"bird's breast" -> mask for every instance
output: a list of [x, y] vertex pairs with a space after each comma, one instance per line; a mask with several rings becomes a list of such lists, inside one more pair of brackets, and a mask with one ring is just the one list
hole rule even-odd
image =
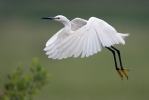
[[74, 32], [70, 29], [72, 28], [64, 28], [64, 32], [69, 35], [73, 33]]

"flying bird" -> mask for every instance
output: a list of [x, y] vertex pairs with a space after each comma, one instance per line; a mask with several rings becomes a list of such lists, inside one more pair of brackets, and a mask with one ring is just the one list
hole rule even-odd
[[[81, 58], [86, 57], [88, 57], [101, 51], [102, 49], [102, 47], [104, 47], [111, 51], [113, 55], [114, 59], [115, 67], [118, 73], [122, 80], [123, 80], [123, 77], [122, 72], [126, 77], [128, 80], [128, 74], [125, 72], [129, 70], [127, 68], [123, 68], [120, 52], [121, 51], [117, 49], [113, 46], [116, 44], [125, 44], [125, 40], [124, 42], [125, 37], [129, 36], [128, 32], [127, 34], [118, 33], [115, 28], [114, 28], [106, 22], [104, 20], [94, 17], [90, 17], [88, 21], [80, 18], [75, 18], [72, 20], [71, 21], [64, 16], [62, 15], [57, 15], [59, 16], [51, 17], [44, 17], [41, 19], [47, 19], [57, 21], [63, 24], [64, 26], [65, 27], [60, 30], [47, 41], [46, 46], [44, 49], [45, 52], [46, 50], [46, 55], [48, 55], [48, 58], [57, 59], [62, 59], [74, 56], [75, 58], [81, 55]], [[118, 68], [116, 58], [116, 53], [118, 54], [120, 64], [120, 68]]]

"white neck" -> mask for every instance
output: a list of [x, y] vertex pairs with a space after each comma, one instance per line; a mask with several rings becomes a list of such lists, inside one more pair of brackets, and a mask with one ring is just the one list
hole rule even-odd
[[61, 22], [62, 23], [63, 23], [65, 27], [64, 28], [65, 33], [68, 34], [68, 35], [73, 33], [73, 31], [71, 29], [71, 24], [69, 20]]

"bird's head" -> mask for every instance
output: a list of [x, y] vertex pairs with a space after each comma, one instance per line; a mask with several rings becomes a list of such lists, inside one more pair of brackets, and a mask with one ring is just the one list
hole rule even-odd
[[46, 19], [53, 20], [61, 22], [69, 21], [65, 16], [61, 15], [58, 15], [54, 17], [44, 17], [41, 19]]

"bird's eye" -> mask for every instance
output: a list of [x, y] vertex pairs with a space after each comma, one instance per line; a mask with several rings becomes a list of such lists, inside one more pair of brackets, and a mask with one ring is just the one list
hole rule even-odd
[[60, 17], [56, 18], [59, 19], [60, 19]]

